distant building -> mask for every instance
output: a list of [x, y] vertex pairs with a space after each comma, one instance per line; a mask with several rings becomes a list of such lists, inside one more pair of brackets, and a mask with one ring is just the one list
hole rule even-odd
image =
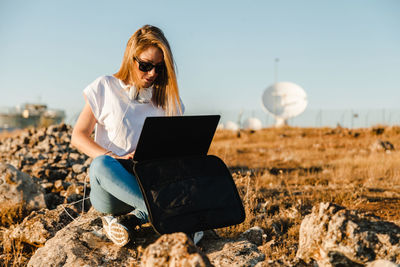
[[0, 128], [4, 130], [5, 129], [12, 129], [25, 128], [29, 126], [33, 126], [35, 127], [61, 123], [65, 118], [65, 112], [62, 110], [48, 109], [47, 106], [48, 105], [31, 103], [26, 103], [26, 104], [12, 108], [3, 109], [0, 113]]

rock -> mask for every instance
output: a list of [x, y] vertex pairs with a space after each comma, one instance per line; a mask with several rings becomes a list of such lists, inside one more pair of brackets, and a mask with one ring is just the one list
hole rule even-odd
[[59, 160], [61, 161], [57, 162], [56, 167], [59, 168], [66, 168], [70, 165], [69, 164], [67, 160]]
[[171, 234], [166, 234], [162, 236], [154, 243], [148, 246], [145, 250], [141, 260], [141, 267], [164, 266], [196, 266], [200, 267], [207, 266], [212, 266], [209, 260], [205, 254], [199, 250], [187, 236], [185, 233], [175, 233]]
[[85, 214], [69, 224], [61, 230], [57, 232], [55, 236], [47, 241], [44, 246], [38, 249], [28, 262], [28, 266], [36, 267], [45, 266], [123, 266], [138, 266], [136, 250], [128, 247], [119, 247], [108, 241], [102, 232], [101, 227], [101, 220], [98, 213], [92, 211]]
[[395, 150], [394, 146], [391, 142], [387, 141], [379, 140], [379, 138], [376, 142], [371, 145], [370, 149], [373, 151], [384, 151], [388, 153]]
[[379, 127], [375, 128], [373, 128], [372, 131], [374, 134], [379, 135], [383, 134], [383, 133], [385, 130], [385, 128]]
[[48, 170], [48, 174], [47, 171], [45, 177], [48, 179], [53, 181], [61, 179], [62, 180], [64, 180], [67, 176], [69, 172], [68, 171], [64, 169], [59, 169], [53, 170], [45, 169]]
[[54, 183], [54, 187], [55, 189], [60, 191], [64, 189], [63, 185], [63, 181], [61, 180], [56, 180]]
[[319, 267], [316, 265], [313, 264], [315, 263], [307, 264], [305, 262], [298, 258], [296, 258], [292, 260], [288, 260], [285, 255], [281, 259], [273, 260], [266, 260], [262, 262], [257, 263], [255, 266], [256, 267]]
[[84, 163], [84, 164], [86, 167], [90, 166], [90, 165], [93, 160], [92, 158], [87, 158]]
[[246, 239], [254, 244], [258, 246], [262, 245], [264, 232], [262, 228], [258, 226], [254, 226], [246, 231], [240, 235], [242, 238]]
[[58, 126], [56, 125], [51, 125], [47, 128], [46, 133], [46, 134], [50, 135], [56, 133], [58, 130]]
[[264, 261], [265, 255], [258, 250], [257, 246], [251, 243], [247, 240], [240, 240], [236, 241], [224, 239], [210, 243], [208, 243], [207, 254], [212, 264], [216, 266], [254, 266], [258, 263]]
[[84, 182], [86, 178], [86, 181], [89, 181], [89, 177], [87, 173], [85, 172], [83, 173], [81, 173], [76, 176], [76, 178], [78, 181], [82, 181]]
[[72, 153], [69, 154], [69, 159], [72, 161], [78, 161], [80, 157], [80, 154], [76, 152]]
[[47, 193], [50, 192], [54, 185], [55, 184], [48, 182], [44, 182], [46, 183], [42, 183], [41, 185], [45, 190]]
[[296, 256], [308, 263], [314, 260], [321, 266], [337, 266], [345, 264], [341, 266], [362, 266], [368, 262], [379, 259], [383, 259], [400, 262], [400, 227], [393, 223], [380, 220], [378, 217], [361, 213], [356, 211], [351, 211], [331, 203], [322, 203], [314, 207], [311, 214], [307, 215], [303, 220], [300, 227], [299, 248]]
[[375, 260], [377, 261], [370, 262], [366, 264], [366, 267], [400, 267], [400, 265], [397, 264], [386, 260]]
[[51, 238], [61, 229], [73, 220], [67, 213], [76, 218], [78, 214], [72, 210], [68, 208], [63, 208], [62, 206], [58, 206], [58, 208], [53, 210], [43, 209], [38, 211], [34, 211], [28, 216], [24, 219], [22, 223], [18, 225], [13, 229], [8, 231], [9, 238], [13, 240], [19, 240], [32, 245], [37, 246], [42, 246], [47, 240]]
[[86, 168], [84, 165], [80, 164], [74, 164], [73, 166], [72, 164], [72, 169], [74, 173], [78, 174], [83, 172], [87, 169]]
[[[79, 200], [79, 197], [83, 192], [80, 188], [82, 184], [86, 182], [88, 190], [90, 188], [86, 173], [92, 160], [78, 151], [70, 145], [72, 130], [71, 125], [62, 124], [56, 125], [52, 125], [46, 128], [34, 128], [22, 130], [12, 137], [1, 140], [0, 145], [0, 162], [6, 162], [14, 166], [21, 171], [25, 172], [40, 182], [43, 190], [46, 194], [44, 198], [46, 202], [47, 208], [51, 209], [55, 208], [62, 203]], [[10, 204], [15, 205], [15, 201]], [[18, 200], [16, 197], [11, 199]]]
[[0, 163], [0, 204], [1, 202], [3, 207], [5, 203], [11, 205], [16, 205], [21, 203], [25, 203], [26, 210], [35, 210], [40, 209], [46, 207], [44, 195], [44, 190], [39, 183], [35, 182], [29, 175], [18, 170], [13, 166], [9, 164]]
[[[30, 174], [38, 178], [39, 178], [45, 175], [45, 173], [46, 169], [42, 166], [38, 165], [34, 165], [33, 167], [29, 168], [30, 172]], [[24, 170], [24, 171], [28, 171], [25, 167]]]

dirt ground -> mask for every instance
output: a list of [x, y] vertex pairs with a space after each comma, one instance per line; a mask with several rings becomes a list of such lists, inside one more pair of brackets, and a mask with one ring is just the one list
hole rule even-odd
[[326, 128], [270, 128], [255, 132], [243, 131], [239, 133], [221, 130], [216, 133], [209, 153], [219, 156], [231, 169], [246, 209], [246, 220], [241, 225], [221, 230], [220, 233], [233, 236], [255, 225], [262, 227], [267, 235], [264, 245], [260, 247], [270, 259], [294, 258], [298, 244], [298, 231], [302, 220], [316, 203], [329, 201], [353, 209], [375, 214], [385, 220], [400, 224], [400, 151], [400, 127], [377, 127], [362, 129]]
[[[298, 246], [299, 229], [302, 220], [311, 210], [313, 206], [321, 202], [332, 202], [350, 209], [355, 209], [375, 214], [383, 219], [400, 225], [400, 127], [389, 127], [377, 126], [372, 128], [358, 129], [332, 128], [269, 128], [254, 132], [248, 131], [235, 132], [224, 130], [218, 130], [213, 140], [209, 153], [220, 157], [227, 165], [231, 171], [245, 207], [246, 219], [242, 224], [217, 230], [218, 234], [229, 237], [235, 237], [252, 226], [261, 226], [265, 233], [263, 245], [259, 247], [265, 254], [268, 259], [294, 259]], [[0, 139], [16, 133], [4, 133], [0, 133]]]

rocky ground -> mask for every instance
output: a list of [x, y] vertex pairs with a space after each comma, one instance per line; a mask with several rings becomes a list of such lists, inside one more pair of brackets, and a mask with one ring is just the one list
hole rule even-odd
[[400, 263], [400, 158], [396, 148], [400, 146], [400, 128], [380, 127], [350, 131], [346, 129], [304, 129], [294, 128], [268, 129], [256, 132], [245, 131], [238, 133], [219, 131], [214, 138], [210, 152], [222, 158], [231, 170], [246, 210], [246, 221], [240, 225], [209, 231], [196, 247], [183, 233], [158, 236], [148, 224], [136, 229], [134, 241], [124, 248], [115, 247], [104, 235], [98, 213], [92, 209], [88, 196], [90, 185], [86, 179], [91, 160], [70, 146], [71, 126], [63, 124], [39, 129], [28, 129], [0, 138], [0, 228], [0, 264], [6, 266], [230, 266], [395, 266]]

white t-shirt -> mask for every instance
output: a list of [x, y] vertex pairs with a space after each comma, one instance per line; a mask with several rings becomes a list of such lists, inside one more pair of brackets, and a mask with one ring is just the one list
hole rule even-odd
[[84, 89], [84, 94], [88, 102], [97, 121], [95, 132], [95, 141], [104, 148], [111, 151], [117, 155], [122, 156], [133, 152], [136, 148], [139, 137], [146, 117], [155, 116], [165, 116], [165, 111], [161, 108], [155, 107], [152, 102], [148, 103], [140, 103], [135, 100], [130, 100], [128, 88], [121, 80], [112, 76], [101, 76]]

